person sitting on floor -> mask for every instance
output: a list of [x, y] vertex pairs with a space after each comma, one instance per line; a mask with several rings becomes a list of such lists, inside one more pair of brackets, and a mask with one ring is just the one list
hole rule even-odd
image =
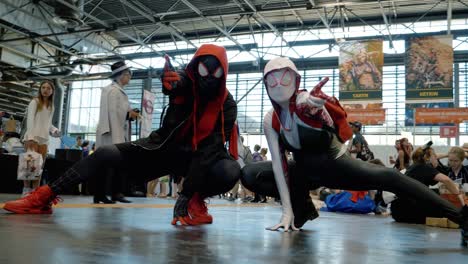
[[[439, 172], [436, 168], [438, 164], [437, 158], [433, 149], [426, 145], [427, 146], [418, 148], [413, 152], [412, 157], [413, 164], [406, 171], [405, 175], [427, 186], [434, 185], [440, 182], [444, 184], [453, 194], [458, 194], [459, 202], [465, 206], [463, 193], [459, 191], [457, 185], [446, 175]], [[412, 199], [400, 197], [391, 203], [391, 207], [392, 217], [398, 222], [412, 223], [421, 224], [425, 223], [426, 217], [445, 217], [439, 210], [428, 205], [421, 201], [416, 201]]]

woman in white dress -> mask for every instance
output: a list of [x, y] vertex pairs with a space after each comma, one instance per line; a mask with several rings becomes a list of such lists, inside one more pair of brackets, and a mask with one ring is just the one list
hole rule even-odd
[[[57, 137], [61, 135], [58, 129], [52, 125], [52, 119], [54, 111], [53, 101], [55, 89], [53, 82], [47, 80], [42, 82], [41, 82], [37, 97], [33, 98], [29, 104], [27, 112], [27, 120], [26, 131], [24, 135], [24, 144], [26, 150], [33, 150], [42, 155], [44, 162], [46, 158], [49, 140], [49, 135]], [[39, 186], [40, 183], [40, 179], [31, 181], [27, 180], [24, 181], [23, 196]]]

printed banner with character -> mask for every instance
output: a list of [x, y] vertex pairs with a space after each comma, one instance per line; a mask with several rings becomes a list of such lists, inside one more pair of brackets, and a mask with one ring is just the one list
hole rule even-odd
[[140, 136], [145, 137], [149, 136], [152, 131], [152, 121], [154, 108], [155, 94], [154, 94], [147, 90], [144, 90], [143, 98], [142, 103], [142, 119]]
[[339, 93], [340, 101], [345, 103], [369, 101], [370, 102], [380, 102], [382, 99], [382, 70], [384, 58], [383, 53], [383, 40], [367, 40], [365, 41], [350, 41], [340, 44], [339, 70], [340, 72]]
[[410, 39], [408, 45], [409, 49], [406, 55], [406, 101], [419, 100], [426, 100], [451, 101], [453, 98], [453, 89], [452, 85], [453, 73], [453, 58], [452, 35], [444, 35], [440, 36], [430, 36]]

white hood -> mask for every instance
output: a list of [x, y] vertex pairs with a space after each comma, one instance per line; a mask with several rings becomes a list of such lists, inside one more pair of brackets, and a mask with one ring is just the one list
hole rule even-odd
[[289, 68], [295, 72], [299, 77], [301, 76], [298, 71], [296, 67], [292, 61], [289, 58], [285, 57], [278, 57], [269, 61], [266, 65], [264, 69], [264, 76], [265, 76], [270, 72], [274, 70], [277, 70], [285, 68]]

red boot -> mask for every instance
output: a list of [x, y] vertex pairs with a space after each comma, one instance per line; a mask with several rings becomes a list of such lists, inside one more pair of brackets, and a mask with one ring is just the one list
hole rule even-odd
[[187, 217], [186, 218], [188, 224], [192, 225], [211, 224], [213, 221], [213, 217], [209, 214], [208, 213], [208, 209], [205, 202], [202, 198], [199, 193], [195, 193], [190, 200], [188, 204], [188, 212], [191, 218]]
[[56, 204], [62, 200], [56, 196], [48, 185], [43, 186], [39, 187], [28, 195], [18, 200], [6, 202], [3, 209], [14, 213], [21, 214], [52, 214], [52, 204]]

